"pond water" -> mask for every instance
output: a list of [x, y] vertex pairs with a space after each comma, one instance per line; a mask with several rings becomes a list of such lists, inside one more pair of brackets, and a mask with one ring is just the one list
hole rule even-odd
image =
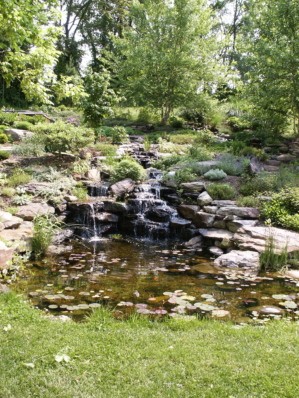
[[162, 246], [152, 242], [134, 242], [127, 240], [102, 239], [91, 243], [72, 241], [62, 254], [52, 255], [39, 262], [29, 262], [13, 286], [15, 290], [27, 294], [33, 305], [57, 315], [68, 315], [78, 320], [82, 319], [94, 308], [104, 305], [113, 309], [117, 317], [121, 318], [134, 311], [154, 317], [182, 314], [212, 317], [231, 320], [236, 322], [265, 321], [264, 314], [267, 319], [284, 316], [294, 319], [298, 318], [299, 289], [295, 281], [269, 274], [257, 277], [244, 273], [239, 274], [233, 270], [225, 272], [217, 270], [210, 259], [169, 245]]

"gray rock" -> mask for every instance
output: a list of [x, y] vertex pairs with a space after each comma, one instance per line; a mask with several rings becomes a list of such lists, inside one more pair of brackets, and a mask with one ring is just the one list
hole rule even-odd
[[13, 141], [20, 141], [26, 138], [31, 137], [34, 133], [30, 131], [19, 129], [9, 128], [4, 131], [7, 136]]
[[213, 224], [215, 219], [215, 215], [209, 213], [201, 212], [197, 212], [193, 220], [194, 223], [196, 227], [206, 227], [204, 228], [212, 227]]
[[110, 213], [104, 212], [96, 214], [96, 219], [101, 222], [106, 223], [117, 223], [119, 219], [118, 215]]
[[170, 222], [170, 226], [175, 228], [184, 227], [189, 227], [191, 224], [191, 222], [192, 221], [181, 218], [176, 217], [172, 218]]
[[216, 213], [218, 209], [218, 207], [216, 206], [204, 206], [203, 209], [204, 212], [212, 214], [216, 214]]
[[190, 249], [194, 250], [196, 249], [200, 249], [202, 248], [202, 244], [203, 240], [201, 236], [196, 236], [191, 239], [183, 244], [184, 247]]
[[212, 206], [223, 207], [232, 206], [236, 206], [236, 201], [228, 200], [213, 200], [212, 205]]
[[217, 214], [224, 217], [227, 216], [236, 216], [241, 218], [250, 219], [258, 219], [260, 214], [259, 210], [255, 208], [247, 207], [227, 206], [226, 207], [222, 207], [218, 210]]
[[296, 160], [296, 157], [290, 154], [284, 154], [277, 156], [277, 160], [284, 163], [288, 163], [292, 161]]
[[177, 209], [178, 213], [183, 217], [190, 220], [193, 220], [196, 214], [199, 210], [199, 207], [194, 205], [179, 205]]
[[204, 191], [205, 189], [205, 183], [200, 181], [195, 181], [197, 182], [183, 183], [179, 186], [183, 189], [184, 192], [191, 193], [200, 193]]
[[197, 204], [200, 206], [205, 206], [210, 204], [214, 201], [213, 200], [209, 194], [205, 191], [198, 196], [197, 200]]
[[235, 243], [240, 249], [247, 250], [254, 250], [260, 253], [265, 251], [266, 244], [269, 242], [269, 239], [273, 239], [274, 243], [274, 252], [278, 254], [285, 250], [290, 253], [290, 252], [299, 251], [299, 233], [277, 228], [261, 227], [244, 226], [236, 232], [233, 239]]
[[4, 242], [0, 241], [0, 270], [3, 270], [8, 268], [9, 266], [9, 264], [12, 259], [14, 252], [14, 248], [8, 248], [5, 244]]
[[[31, 239], [33, 235], [33, 224], [34, 223], [26, 221], [22, 223], [18, 229], [7, 229], [0, 232], [0, 239], [3, 239], [19, 251], [23, 252], [29, 249], [29, 245], [31, 241]], [[0, 257], [1, 259], [1, 254]]]
[[135, 182], [131, 179], [125, 179], [123, 180], [118, 182], [110, 186], [109, 191], [113, 196], [119, 197], [123, 197], [124, 195], [133, 191], [135, 187]]
[[255, 312], [256, 311], [261, 315], [278, 315], [280, 316], [284, 314], [284, 312], [281, 308], [274, 306], [263, 306], [261, 307], [255, 308]]
[[127, 212], [127, 207], [125, 203], [120, 202], [108, 201], [108, 200], [103, 202], [104, 207], [104, 211], [106, 212], [118, 214], [123, 214]]
[[54, 214], [56, 210], [52, 207], [44, 203], [29, 203], [31, 204], [20, 206], [17, 211], [16, 215], [26, 221], [32, 221], [36, 216], [43, 215], [47, 215]]
[[218, 247], [214, 246], [213, 246], [208, 249], [210, 253], [214, 256], [220, 256], [224, 253], [222, 249]]
[[13, 216], [12, 214], [4, 211], [0, 211], [0, 222], [3, 227], [1, 230], [4, 229], [15, 229], [19, 227], [23, 222], [23, 219], [18, 217]]
[[252, 268], [258, 271], [259, 267], [259, 253], [252, 251], [245, 251], [233, 250], [228, 253], [222, 255], [215, 260], [214, 264], [219, 267], [232, 268]]
[[92, 181], [97, 182], [101, 180], [101, 176], [100, 172], [97, 168], [94, 168], [90, 169], [87, 173], [87, 178]]
[[201, 229], [199, 230], [200, 234], [205, 238], [210, 239], [224, 240], [223, 239], [230, 241], [232, 240], [234, 235], [230, 232], [226, 230], [222, 229], [216, 229], [212, 228], [210, 229]]
[[241, 227], [247, 226], [251, 227], [252, 226], [256, 226], [258, 222], [257, 220], [234, 220], [227, 222], [227, 224], [226, 224], [229, 231], [234, 233], [238, 231], [238, 229], [243, 228]]

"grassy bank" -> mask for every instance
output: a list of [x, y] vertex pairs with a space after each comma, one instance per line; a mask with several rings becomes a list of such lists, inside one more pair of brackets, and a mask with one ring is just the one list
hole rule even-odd
[[88, 322], [79, 324], [49, 320], [23, 302], [13, 294], [0, 295], [0, 333], [1, 337], [0, 354], [0, 397], [5, 398], [30, 398], [34, 397], [53, 398], [98, 398], [181, 397], [299, 397], [299, 353], [298, 324], [289, 324], [282, 321], [269, 324], [265, 327], [248, 326], [238, 329], [233, 324], [208, 321], [170, 321], [153, 324], [145, 319], [134, 319], [124, 322], [116, 321], [104, 310], [95, 312]]

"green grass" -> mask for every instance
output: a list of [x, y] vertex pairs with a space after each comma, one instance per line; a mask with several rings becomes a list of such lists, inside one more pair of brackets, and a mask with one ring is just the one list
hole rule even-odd
[[[209, 321], [182, 321], [152, 322], [136, 318], [124, 322], [113, 320], [107, 311], [101, 310], [94, 313], [90, 320], [84, 323], [64, 323], [47, 319], [37, 311], [31, 308], [14, 295], [0, 295], [0, 332], [1, 336], [0, 355], [0, 396], [4, 398], [25, 398], [29, 397], [58, 398], [130, 398], [169, 397], [173, 398], [224, 397], [261, 397], [278, 398], [299, 396], [298, 327], [297, 323], [272, 322], [265, 327], [246, 326], [237, 330], [232, 324]], [[69, 362], [56, 363], [55, 358], [56, 354], [67, 354], [70, 358]], [[12, 329], [6, 331], [2, 330], [10, 324]], [[27, 363], [34, 364], [34, 368], [28, 367]]]

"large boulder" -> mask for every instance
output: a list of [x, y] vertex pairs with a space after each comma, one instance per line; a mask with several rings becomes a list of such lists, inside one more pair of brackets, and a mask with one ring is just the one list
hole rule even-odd
[[[0, 232], [0, 239], [4, 240], [5, 242], [9, 242], [10, 246], [15, 247], [18, 251], [22, 252], [28, 250], [33, 234], [33, 223], [28, 221], [24, 221], [20, 226], [19, 228], [15, 229], [7, 229]], [[1, 258], [1, 253], [0, 256]]]
[[237, 231], [234, 235], [233, 239], [235, 243], [240, 249], [247, 250], [253, 250], [259, 252], [259, 253], [264, 252], [267, 245], [273, 239], [273, 248], [274, 252], [278, 254], [285, 250], [290, 253], [291, 252], [299, 251], [299, 233], [294, 232], [282, 229], [270, 227], [244, 226]]
[[128, 178], [118, 182], [110, 186], [109, 191], [113, 196], [118, 197], [123, 197], [124, 195], [133, 191], [135, 187], [135, 182], [131, 179]]
[[229, 231], [234, 233], [238, 231], [241, 228], [245, 226], [250, 226], [248, 227], [256, 226], [258, 222], [258, 220], [243, 220], [239, 219], [241, 220], [233, 220], [226, 223], [228, 224], [226, 224]]
[[193, 221], [196, 227], [203, 227], [205, 228], [212, 227], [213, 224], [215, 219], [215, 215], [209, 213], [201, 212], [197, 212], [195, 216]]
[[7, 136], [12, 140], [10, 141], [20, 141], [26, 138], [31, 137], [34, 133], [30, 131], [20, 129], [10, 128], [4, 131]]
[[183, 191], [187, 193], [198, 193], [198, 194], [204, 191], [205, 189], [205, 183], [201, 181], [194, 181], [196, 182], [182, 183], [180, 186]]
[[215, 260], [214, 259], [214, 264], [219, 267], [232, 268], [252, 268], [259, 271], [259, 254], [254, 251], [245, 251], [233, 250], [228, 253], [220, 256]]
[[43, 215], [48, 215], [56, 213], [54, 207], [48, 205], [44, 203], [29, 203], [31, 204], [20, 206], [18, 209], [16, 216], [21, 218], [26, 221], [32, 221], [36, 216]]
[[197, 200], [197, 204], [200, 206], [205, 206], [210, 204], [214, 201], [213, 200], [209, 194], [207, 193], [209, 192], [204, 191], [198, 196]]

